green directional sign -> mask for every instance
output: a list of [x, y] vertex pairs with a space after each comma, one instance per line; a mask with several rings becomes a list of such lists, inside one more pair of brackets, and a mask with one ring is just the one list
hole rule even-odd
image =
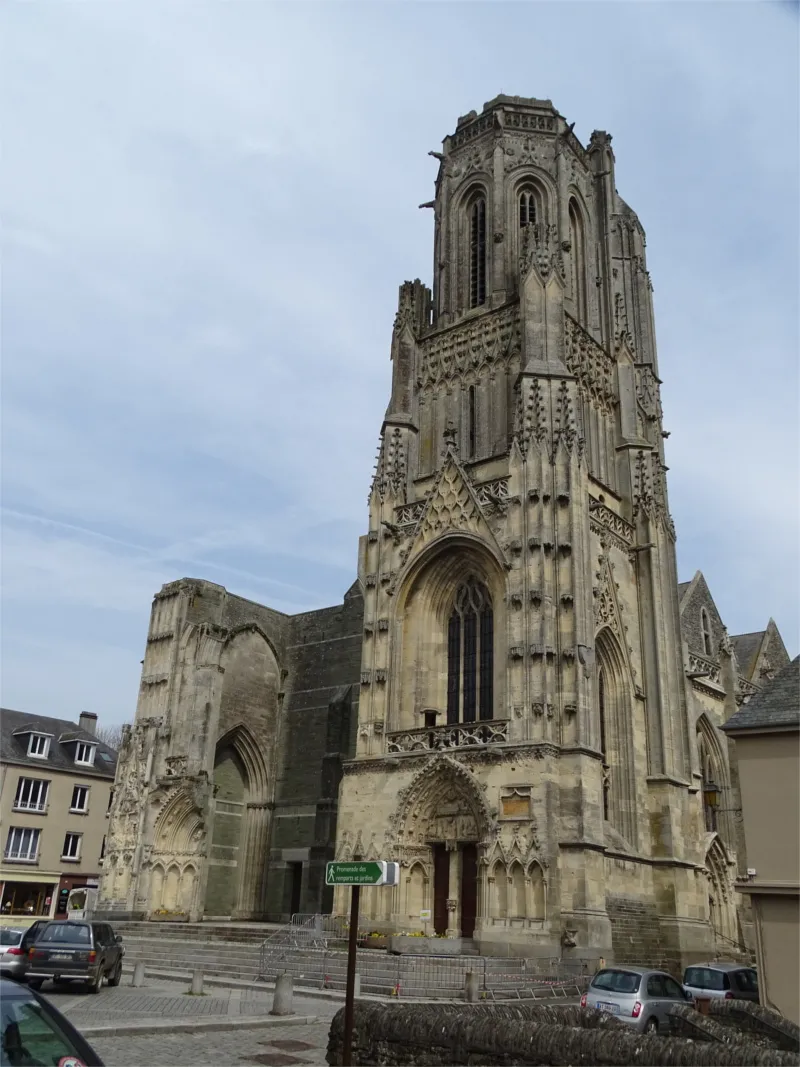
[[329, 862], [326, 867], [326, 885], [396, 885], [399, 880], [399, 864], [385, 861], [365, 861], [347, 862]]

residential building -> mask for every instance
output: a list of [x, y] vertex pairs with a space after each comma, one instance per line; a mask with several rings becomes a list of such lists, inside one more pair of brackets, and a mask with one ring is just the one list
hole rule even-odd
[[765, 1006], [776, 1009], [796, 1023], [800, 1023], [800, 801], [800, 656], [782, 669], [764, 690], [754, 696], [723, 725], [722, 730], [734, 741], [743, 816], [748, 868], [736, 888], [750, 897], [755, 929], [761, 1001]]
[[0, 815], [4, 845], [0, 873], [0, 916], [22, 923], [37, 917], [65, 915], [69, 890], [79, 886], [98, 883], [108, 829], [108, 818], [117, 759], [116, 752], [95, 737], [97, 715], [83, 711], [78, 723], [3, 708], [0, 712], [2, 747], [0, 754]]

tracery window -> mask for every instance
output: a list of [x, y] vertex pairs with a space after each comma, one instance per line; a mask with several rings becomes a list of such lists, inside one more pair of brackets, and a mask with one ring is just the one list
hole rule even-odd
[[538, 221], [536, 200], [535, 193], [529, 189], [523, 189], [519, 196], [519, 223], [520, 229], [528, 225], [534, 224]]
[[469, 306], [473, 308], [483, 305], [486, 299], [486, 200], [481, 196], [473, 202], [469, 214], [470, 259], [469, 264]]
[[493, 719], [493, 615], [491, 599], [485, 587], [473, 577], [458, 587], [448, 625], [448, 659], [447, 724]]

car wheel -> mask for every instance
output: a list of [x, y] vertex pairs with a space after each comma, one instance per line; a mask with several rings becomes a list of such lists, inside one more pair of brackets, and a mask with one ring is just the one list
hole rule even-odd
[[651, 1017], [647, 1022], [644, 1028], [644, 1032], [652, 1034], [658, 1032], [658, 1022], [655, 1017]]
[[98, 994], [102, 985], [102, 978], [103, 980], [102, 972], [98, 970], [96, 978], [89, 983], [88, 990], [89, 994]]
[[36, 991], [40, 990], [43, 984], [44, 979], [38, 978], [32, 978], [27, 980], [27, 985], [32, 989]]
[[108, 979], [108, 983], [109, 987], [115, 987], [119, 985], [122, 974], [122, 961], [120, 958], [112, 974]]

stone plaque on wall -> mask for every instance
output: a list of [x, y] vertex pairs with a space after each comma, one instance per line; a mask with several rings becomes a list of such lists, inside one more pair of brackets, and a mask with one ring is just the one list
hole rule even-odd
[[501, 804], [502, 816], [505, 818], [530, 818], [530, 794], [528, 790], [520, 790], [514, 789], [504, 794], [501, 798]]

